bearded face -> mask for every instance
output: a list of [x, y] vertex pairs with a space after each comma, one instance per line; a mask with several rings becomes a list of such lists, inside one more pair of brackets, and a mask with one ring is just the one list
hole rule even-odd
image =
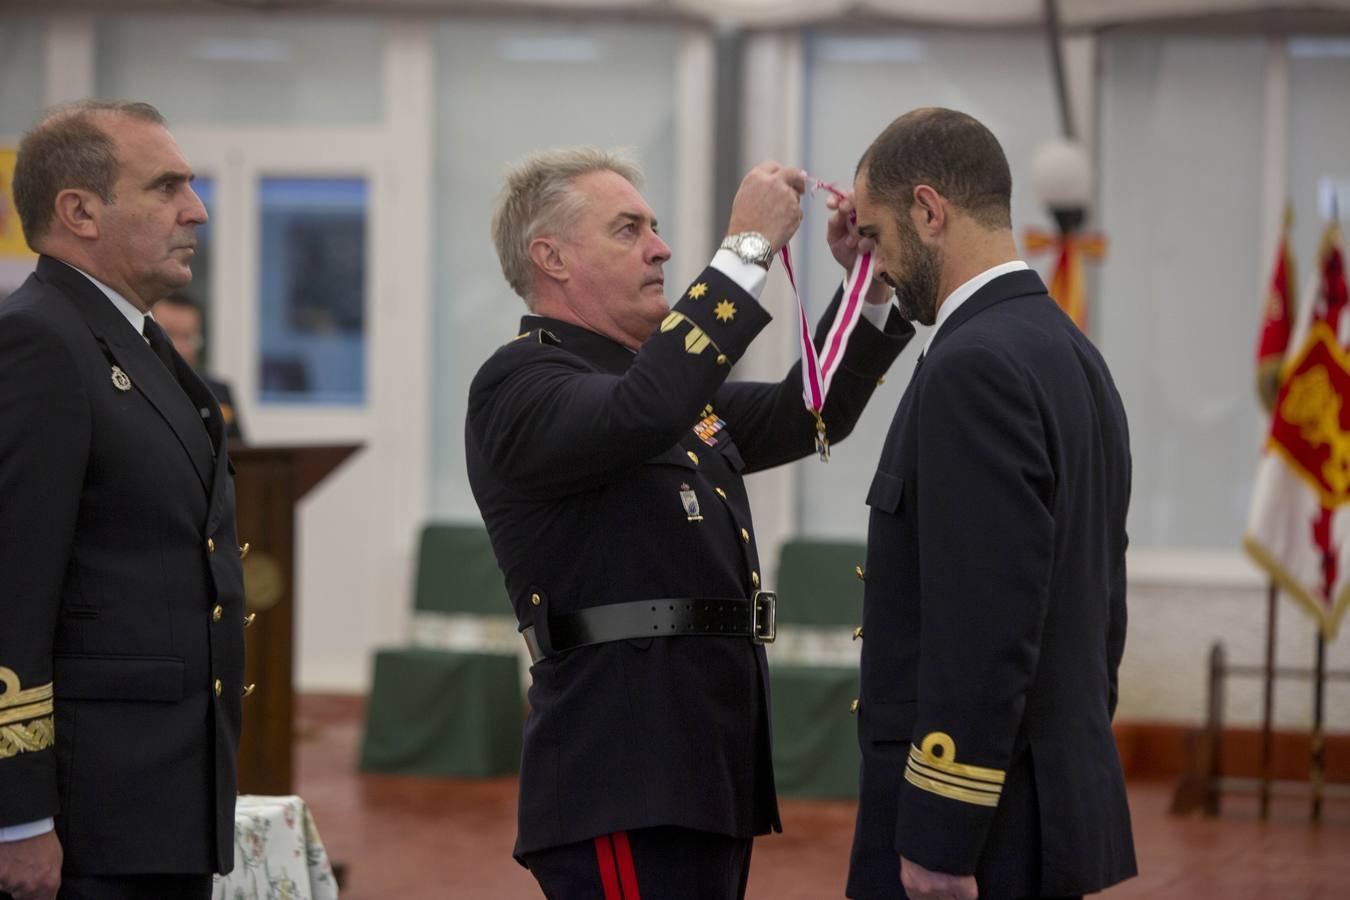
[[923, 244], [913, 223], [903, 216], [898, 221], [899, 252], [897, 264], [888, 268], [882, 277], [894, 290], [900, 314], [907, 320], [929, 326], [935, 323], [939, 299], [940, 261], [938, 251]]

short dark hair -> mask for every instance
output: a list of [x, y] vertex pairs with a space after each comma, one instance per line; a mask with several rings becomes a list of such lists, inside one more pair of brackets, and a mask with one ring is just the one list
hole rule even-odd
[[1011, 228], [1011, 173], [1005, 154], [993, 133], [971, 115], [945, 108], [918, 108], [896, 119], [875, 139], [858, 164], [858, 173], [866, 173], [867, 190], [895, 209], [909, 209], [915, 185], [927, 184], [986, 228]]
[[25, 134], [20, 143], [12, 179], [14, 202], [28, 245], [36, 251], [35, 242], [46, 233], [54, 214], [55, 199], [62, 190], [77, 188], [91, 191], [107, 203], [114, 202], [113, 189], [119, 170], [112, 137], [95, 122], [98, 115], [121, 115], [161, 125], [166, 122], [160, 112], [148, 103], [126, 101], [84, 100], [46, 110], [38, 124]]
[[180, 291], [174, 291], [162, 298], [157, 305], [164, 305], [177, 307], [194, 311], [201, 317], [203, 316], [203, 310], [201, 305], [189, 295]]

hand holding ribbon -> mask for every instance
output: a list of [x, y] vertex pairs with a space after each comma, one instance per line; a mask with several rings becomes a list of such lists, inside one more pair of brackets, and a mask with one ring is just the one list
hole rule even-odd
[[829, 329], [821, 353], [817, 355], [810, 328], [796, 283], [789, 247], [784, 243], [780, 251], [786, 272], [798, 302], [804, 403], [816, 420], [816, 445], [822, 461], [829, 460], [829, 444], [822, 412], [832, 379], [842, 360], [849, 338], [857, 324], [864, 302], [885, 303], [889, 298], [889, 289], [872, 292], [872, 242], [856, 234], [851, 196], [826, 182], [807, 177], [807, 185], [811, 193], [822, 188], [831, 194], [826, 206], [836, 211], [827, 228], [827, 235], [833, 255], [850, 272], [844, 287], [844, 295]]

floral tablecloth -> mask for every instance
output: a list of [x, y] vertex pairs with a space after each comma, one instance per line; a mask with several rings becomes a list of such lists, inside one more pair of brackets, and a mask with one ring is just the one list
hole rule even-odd
[[228, 876], [215, 876], [212, 900], [337, 900], [338, 891], [329, 860], [314, 822], [303, 800], [297, 796], [263, 796], [243, 795], [238, 798], [236, 811], [234, 871]]

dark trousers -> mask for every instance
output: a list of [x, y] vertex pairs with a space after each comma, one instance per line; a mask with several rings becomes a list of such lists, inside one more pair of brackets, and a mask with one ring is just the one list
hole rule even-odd
[[[188, 875], [75, 876], [63, 875], [57, 900], [210, 900], [213, 886], [213, 875]], [[0, 900], [11, 900], [10, 895], [0, 890]]]
[[738, 838], [675, 827], [656, 827], [606, 835], [587, 841], [555, 847], [525, 855], [524, 861], [549, 900], [718, 900], [743, 900], [746, 891], [753, 841], [749, 838]]

